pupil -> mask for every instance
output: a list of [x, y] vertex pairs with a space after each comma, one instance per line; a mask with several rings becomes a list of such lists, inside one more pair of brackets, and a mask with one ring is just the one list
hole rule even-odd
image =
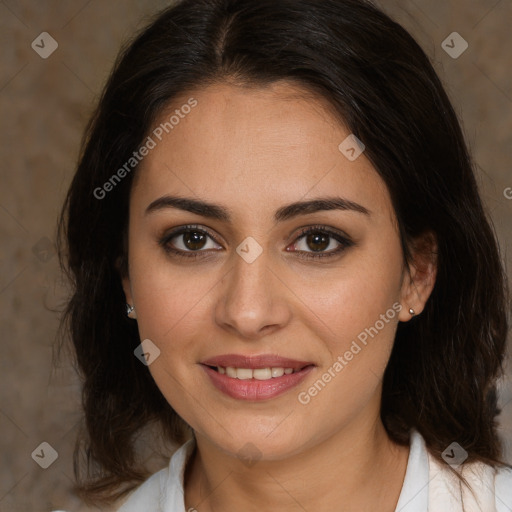
[[307, 242], [309, 246], [311, 244], [311, 245], [320, 244], [320, 247], [315, 249], [315, 248], [310, 246], [315, 252], [318, 252], [323, 250], [328, 247], [329, 243], [329, 236], [324, 234], [316, 233], [314, 234], [309, 234], [307, 238]]
[[189, 232], [184, 234], [185, 241], [185, 245], [190, 249], [194, 250], [201, 249], [204, 245], [205, 239], [205, 235], [201, 233], [195, 232]]

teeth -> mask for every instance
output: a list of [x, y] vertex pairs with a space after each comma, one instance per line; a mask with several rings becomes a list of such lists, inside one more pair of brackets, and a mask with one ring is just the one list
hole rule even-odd
[[252, 371], [253, 375], [254, 378], [258, 380], [267, 380], [271, 378], [272, 378], [272, 373], [271, 368], [264, 368], [262, 369], [255, 369]]
[[257, 380], [267, 380], [300, 371], [300, 369], [295, 370], [292, 368], [284, 368], [280, 367], [252, 369], [243, 368], [225, 367], [218, 366], [217, 369], [220, 374], [224, 374], [231, 378], [237, 378], [241, 380], [247, 380], [253, 378]]
[[241, 380], [245, 380], [250, 379], [253, 377], [253, 370], [249, 369], [237, 368], [236, 371], [236, 377]]
[[283, 375], [284, 375], [285, 371], [284, 368], [272, 368], [271, 371], [272, 377], [279, 377]]

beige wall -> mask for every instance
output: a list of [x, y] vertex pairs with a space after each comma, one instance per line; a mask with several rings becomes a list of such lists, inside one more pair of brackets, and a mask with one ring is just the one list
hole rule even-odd
[[[168, 3], [163, 1], [145, 0], [43, 2], [6, 0], [0, 4], [0, 27], [2, 36], [0, 77], [1, 163], [0, 210], [0, 315], [2, 330], [2, 353], [0, 357], [0, 454], [0, 511], [43, 511], [58, 507], [76, 511], [80, 507], [69, 492], [72, 477], [71, 452], [79, 421], [79, 386], [70, 366], [64, 361], [59, 369], [51, 369], [52, 348], [58, 323], [57, 316], [51, 312], [65, 296], [53, 247], [56, 216], [73, 172], [82, 130], [121, 43], [143, 24], [146, 17]], [[416, 36], [433, 60], [463, 121], [465, 131], [479, 166], [478, 177], [484, 199], [495, 223], [505, 259], [510, 245], [512, 202], [504, 197], [503, 190], [512, 186], [511, 160], [512, 144], [512, 30], [512, 2], [505, 0], [435, 0], [383, 1], [379, 3]], [[512, 385], [509, 377], [502, 390], [503, 415], [501, 428], [508, 447], [507, 460], [512, 462]], [[469, 43], [469, 49], [457, 59], [451, 58], [441, 47], [442, 41], [453, 31], [459, 32]], [[44, 440], [58, 450], [59, 458], [46, 470], [39, 468], [30, 455]], [[31, 47], [32, 41], [43, 31], [49, 32], [58, 43], [58, 49], [47, 59], [42, 59]]]

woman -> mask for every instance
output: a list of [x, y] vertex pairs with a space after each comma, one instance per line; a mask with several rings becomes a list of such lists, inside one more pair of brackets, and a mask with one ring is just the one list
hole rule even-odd
[[[86, 472], [81, 471], [80, 449], [75, 453], [80, 490], [85, 501], [120, 506], [119, 511], [345, 510], [372, 511], [482, 510], [502, 512], [512, 510], [512, 470], [503, 463], [495, 421], [497, 415], [496, 380], [502, 371], [507, 329], [507, 289], [497, 244], [479, 197], [470, 159], [455, 113], [427, 57], [407, 32], [366, 1], [357, 0], [185, 0], [166, 10], [121, 53], [87, 132], [80, 162], [68, 195], [61, 226], [68, 252], [63, 255], [75, 288], [66, 317], [84, 381]], [[167, 467], [149, 477], [135, 442], [149, 426], [161, 427], [164, 440], [180, 445]]]

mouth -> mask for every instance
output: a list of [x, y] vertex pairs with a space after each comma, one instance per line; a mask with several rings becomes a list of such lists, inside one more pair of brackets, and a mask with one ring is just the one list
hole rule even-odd
[[231, 355], [225, 355], [210, 359], [199, 364], [206, 373], [214, 387], [229, 397], [241, 400], [258, 401], [274, 398], [294, 388], [308, 376], [316, 367], [314, 363], [289, 359], [270, 355], [251, 356]]
[[289, 375], [293, 373], [298, 373], [306, 368], [315, 366], [312, 363], [298, 368], [286, 367], [273, 367], [251, 368], [240, 368], [229, 366], [226, 367], [220, 366], [205, 365], [214, 371], [229, 378], [243, 380], [247, 380], [251, 379], [263, 381], [282, 377], [284, 375]]

